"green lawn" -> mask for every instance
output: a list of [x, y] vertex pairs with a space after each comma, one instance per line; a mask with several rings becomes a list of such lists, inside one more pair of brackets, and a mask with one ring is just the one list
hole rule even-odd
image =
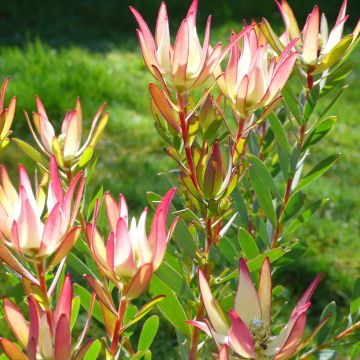
[[[164, 192], [168, 185], [158, 173], [174, 166], [162, 151], [164, 144], [154, 128], [149, 108], [149, 96], [147, 86], [151, 79], [145, 68], [136, 42], [132, 39], [123, 49], [114, 47], [105, 52], [96, 52], [73, 46], [60, 49], [54, 49], [38, 41], [22, 47], [4, 46], [0, 48], [0, 66], [2, 78], [10, 74], [11, 78], [7, 96], [17, 95], [18, 105], [13, 129], [15, 136], [30, 139], [22, 109], [32, 112], [35, 108], [34, 95], [40, 96], [51, 118], [59, 124], [68, 108], [73, 106], [77, 96], [81, 96], [87, 127], [97, 109], [106, 100], [110, 111], [110, 121], [99, 147], [100, 160], [94, 180], [98, 183], [104, 182], [106, 189], [110, 189], [114, 194], [121, 192], [125, 194], [131, 207], [138, 213], [145, 204], [145, 191]], [[340, 120], [333, 131], [320, 146], [314, 158], [322, 158], [331, 153], [339, 152], [343, 154], [339, 162], [319, 181], [308, 190], [309, 196], [327, 196], [330, 200], [328, 206], [308, 222], [306, 227], [296, 235], [309, 245], [309, 252], [297, 263], [299, 268], [305, 266], [309, 277], [321, 270], [326, 275], [321, 290], [328, 299], [321, 299], [325, 304], [334, 298], [345, 304], [355, 276], [359, 273], [360, 267], [359, 241], [360, 237], [360, 194], [358, 190], [360, 183], [360, 127], [358, 123], [360, 111], [359, 65], [356, 65], [350, 80], [350, 88], [332, 111], [340, 116]], [[12, 143], [1, 159], [14, 172], [19, 161], [26, 161], [26, 157]], [[355, 59], [360, 56], [360, 48], [351, 58]], [[292, 268], [292, 277], [297, 275], [296, 269]], [[217, 33], [219, 38], [223, 37], [223, 30]]]

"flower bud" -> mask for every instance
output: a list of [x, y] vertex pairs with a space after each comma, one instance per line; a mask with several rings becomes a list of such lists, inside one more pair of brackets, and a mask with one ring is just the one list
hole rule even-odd
[[[108, 120], [108, 113], [105, 112], [98, 124], [100, 116], [106, 105], [105, 103], [100, 107], [93, 120], [91, 125], [90, 132], [86, 141], [82, 144], [83, 123], [81, 103], [79, 98], [77, 99], [75, 109], [67, 112], [64, 118], [61, 128], [61, 133], [56, 136], [55, 131], [48, 117], [44, 107], [39, 97], [36, 97], [37, 112], [33, 112], [33, 124], [40, 138], [36, 135], [27, 113], [25, 113], [26, 119], [31, 132], [38, 146], [43, 153], [48, 156], [54, 155], [60, 167], [67, 169], [78, 167], [84, 167], [92, 159], [93, 150], [99, 139], [105, 127]], [[21, 145], [20, 141], [17, 139], [16, 143]]]

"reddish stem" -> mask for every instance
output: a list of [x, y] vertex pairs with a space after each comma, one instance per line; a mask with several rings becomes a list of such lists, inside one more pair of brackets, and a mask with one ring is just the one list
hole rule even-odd
[[52, 314], [52, 312], [50, 306], [50, 301], [47, 289], [46, 280], [44, 272], [44, 268], [43, 263], [37, 263], [36, 265], [39, 283], [40, 283], [40, 287], [45, 299], [46, 303], [46, 307], [45, 312], [46, 310], [47, 319], [50, 329], [50, 330], [53, 334]]
[[118, 317], [116, 321], [114, 330], [113, 337], [111, 344], [110, 351], [113, 356], [115, 356], [117, 349], [121, 332], [120, 330], [122, 325], [123, 320], [127, 304], [127, 300], [122, 299], [120, 302], [118, 312]]
[[186, 107], [183, 95], [179, 93], [177, 94], [179, 109], [180, 109], [179, 113], [179, 117], [182, 135], [185, 151], [188, 166], [190, 174], [191, 179], [196, 189], [199, 190], [199, 186], [197, 181], [193, 159], [191, 151], [191, 147], [190, 147], [186, 144], [187, 140], [188, 126], [187, 128], [186, 119]]

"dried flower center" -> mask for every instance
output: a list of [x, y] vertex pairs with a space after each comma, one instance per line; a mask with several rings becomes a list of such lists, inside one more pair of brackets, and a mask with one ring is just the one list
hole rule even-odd
[[252, 334], [254, 343], [255, 350], [265, 350], [267, 347], [266, 343], [270, 336], [270, 331], [266, 324], [265, 324], [263, 320], [255, 319], [251, 321], [250, 322], [248, 326], [251, 334]]

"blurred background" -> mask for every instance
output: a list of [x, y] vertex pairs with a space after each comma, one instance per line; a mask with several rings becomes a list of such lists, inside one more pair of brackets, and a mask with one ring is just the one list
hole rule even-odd
[[[106, 100], [111, 119], [99, 147], [100, 156], [95, 182], [104, 182], [106, 188], [115, 194], [121, 192], [125, 194], [131, 207], [137, 215], [146, 202], [145, 194], [148, 190], [163, 193], [168, 186], [158, 174], [174, 166], [162, 151], [164, 144], [154, 128], [149, 106], [148, 82], [152, 81], [143, 64], [136, 37], [137, 26], [128, 9], [128, 0], [89, 0], [37, 1], [18, 0], [3, 2], [0, 6], [0, 68], [1, 80], [11, 75], [6, 104], [12, 95], [17, 95], [18, 103], [13, 129], [16, 137], [24, 138], [32, 142], [21, 110], [33, 111], [35, 107], [34, 95], [40, 95], [50, 118], [55, 123], [60, 124], [68, 108], [73, 107], [77, 96], [81, 97], [87, 127], [99, 106]], [[319, 307], [334, 299], [342, 306], [346, 306], [353, 282], [360, 269], [360, 190], [360, 138], [359, 65], [356, 65], [350, 79], [350, 88], [334, 108], [333, 113], [338, 114], [340, 119], [331, 134], [321, 144], [313, 158], [320, 159], [332, 153], [342, 152], [341, 159], [330, 171], [307, 190], [310, 197], [328, 197], [330, 201], [324, 210], [312, 218], [296, 237], [308, 244], [309, 249], [304, 257], [294, 266], [282, 275], [294, 285], [298, 278], [302, 288], [318, 272], [323, 272], [325, 277], [320, 287]], [[266, 16], [277, 30], [282, 31], [281, 18], [273, 0], [252, 1], [248, 0], [200, 0], [198, 31], [203, 32], [208, 13], [212, 15], [212, 43], [222, 40], [226, 42], [231, 28], [239, 31], [244, 19], [248, 21]], [[167, 4], [173, 35], [186, 14], [190, 1], [167, 0]], [[160, 0], [133, 0], [131, 4], [138, 9], [153, 29]], [[25, 157], [12, 143], [1, 159], [15, 174], [17, 162], [24, 162], [31, 168]], [[320, 10], [326, 13], [330, 26], [334, 23], [341, 4], [340, 0], [317, 0]], [[315, 4], [313, 0], [290, 0], [302, 27], [304, 20]], [[347, 12], [350, 16], [346, 31], [351, 32], [360, 14], [360, 1], [350, 0]], [[355, 61], [360, 55], [359, 48], [349, 61]]]

